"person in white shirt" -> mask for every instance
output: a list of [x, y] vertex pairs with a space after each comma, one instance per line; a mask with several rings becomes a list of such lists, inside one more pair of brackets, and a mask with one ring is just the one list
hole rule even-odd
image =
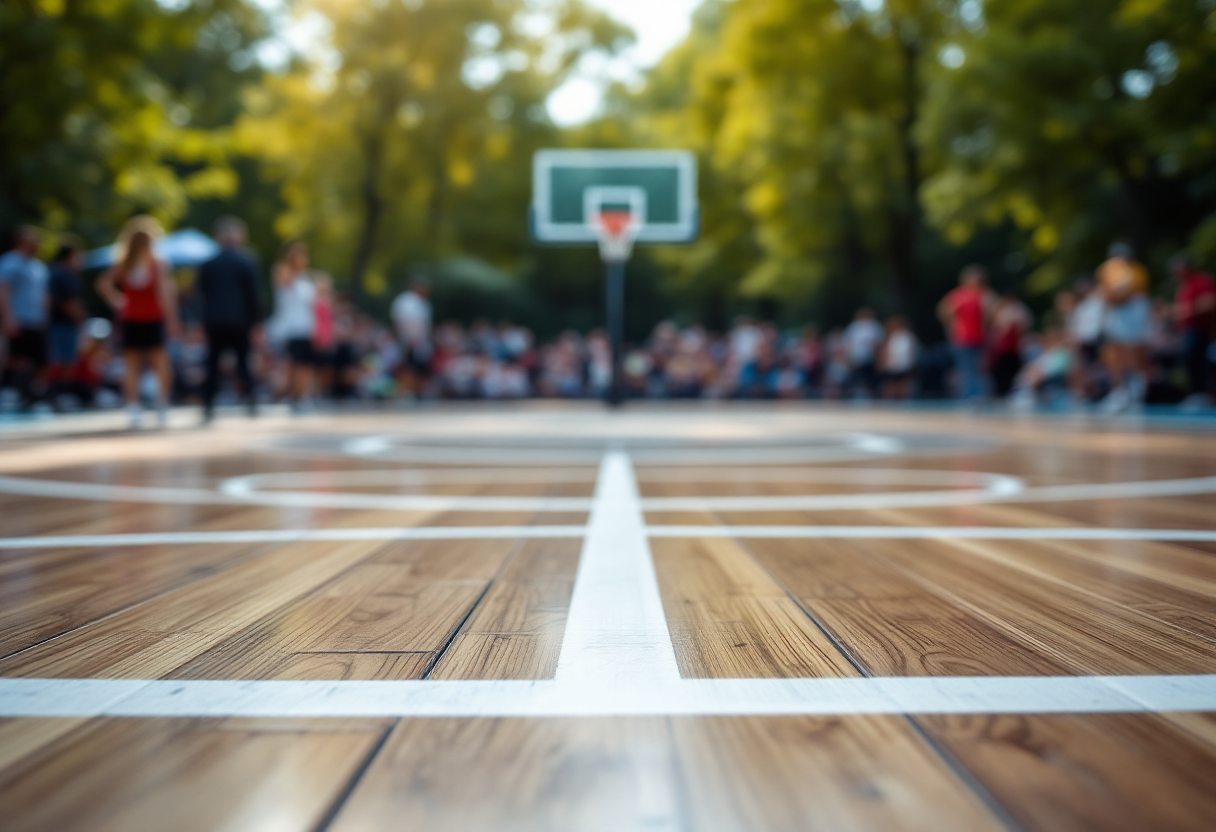
[[879, 364], [883, 379], [884, 397], [890, 399], [906, 399], [911, 397], [914, 378], [919, 358], [919, 343], [903, 318], [896, 315], [887, 321], [886, 339], [881, 352]]
[[432, 338], [432, 306], [428, 300], [430, 285], [424, 278], [418, 277], [412, 281], [410, 288], [395, 299], [391, 308], [391, 316], [401, 344], [403, 353], [400, 376], [402, 387], [415, 396], [421, 395], [430, 375], [434, 352]]
[[293, 409], [297, 410], [305, 405], [311, 392], [316, 362], [316, 352], [312, 346], [316, 325], [316, 288], [308, 271], [309, 255], [306, 242], [297, 240], [287, 244], [273, 270], [275, 293], [274, 330], [285, 346], [289, 362], [288, 393]]
[[855, 394], [862, 393], [867, 397], [873, 397], [877, 391], [878, 381], [878, 371], [877, 362], [879, 348], [883, 342], [885, 333], [881, 324], [876, 320], [874, 312], [868, 308], [860, 308], [853, 321], [845, 330], [844, 336], [852, 372], [851, 385]]
[[1100, 365], [1104, 325], [1106, 320], [1106, 303], [1101, 287], [1091, 282], [1084, 282], [1076, 291], [1077, 302], [1068, 312], [1065, 324], [1069, 342], [1074, 351], [1072, 386], [1074, 394], [1081, 401], [1091, 398], [1095, 374]]

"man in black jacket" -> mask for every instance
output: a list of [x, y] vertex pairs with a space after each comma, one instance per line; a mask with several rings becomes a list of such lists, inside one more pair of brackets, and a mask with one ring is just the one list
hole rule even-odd
[[198, 273], [196, 289], [201, 302], [201, 315], [209, 344], [204, 391], [204, 421], [209, 422], [213, 417], [214, 400], [219, 387], [221, 356], [230, 349], [235, 355], [238, 380], [247, 398], [248, 411], [251, 417], [256, 413], [255, 388], [249, 365], [249, 354], [252, 331], [262, 318], [256, 262], [245, 250], [247, 232], [244, 222], [234, 217], [224, 217], [215, 226], [215, 239], [223, 249], [214, 258], [203, 264]]

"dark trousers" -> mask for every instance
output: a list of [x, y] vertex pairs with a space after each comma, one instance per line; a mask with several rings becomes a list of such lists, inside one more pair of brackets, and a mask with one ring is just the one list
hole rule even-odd
[[254, 402], [254, 387], [252, 375], [249, 368], [250, 330], [242, 328], [208, 326], [206, 330], [208, 345], [206, 376], [203, 393], [205, 411], [211, 413], [220, 383], [220, 363], [223, 353], [230, 350], [235, 354], [237, 378], [251, 408]]
[[992, 379], [994, 396], [998, 399], [1004, 399], [1010, 394], [1016, 379], [1023, 366], [1022, 356], [1015, 352], [1003, 352], [996, 354], [993, 358], [990, 372]]
[[1191, 394], [1205, 394], [1209, 392], [1211, 365], [1208, 358], [1208, 350], [1210, 343], [1210, 337], [1206, 331], [1195, 329], [1186, 329], [1183, 334], [1183, 355], [1187, 372], [1189, 385]]

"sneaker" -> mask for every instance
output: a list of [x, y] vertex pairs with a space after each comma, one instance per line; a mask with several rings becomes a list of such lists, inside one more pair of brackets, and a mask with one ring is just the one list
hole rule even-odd
[[143, 408], [139, 405], [128, 405], [126, 409], [128, 420], [128, 428], [131, 430], [139, 430], [142, 426]]
[[1113, 415], [1123, 412], [1128, 409], [1132, 402], [1132, 396], [1126, 387], [1118, 387], [1113, 389], [1099, 405], [1100, 412], [1109, 415]]

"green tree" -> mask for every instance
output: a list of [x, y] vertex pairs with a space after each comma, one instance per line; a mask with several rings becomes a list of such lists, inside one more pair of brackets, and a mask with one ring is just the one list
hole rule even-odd
[[382, 292], [392, 268], [472, 251], [502, 262], [525, 254], [530, 151], [557, 137], [543, 110], [544, 97], [587, 49], [617, 49], [629, 34], [617, 24], [575, 1], [548, 5], [551, 30], [536, 29], [536, 5], [517, 0], [395, 0], [353, 4], [318, 0], [311, 8], [324, 13], [332, 26], [330, 43], [314, 60], [285, 75], [272, 78], [249, 99], [249, 113], [240, 123], [241, 144], [264, 160], [271, 175], [281, 179], [287, 208], [279, 223], [283, 236], [305, 236], [316, 242], [322, 261], [348, 278], [355, 298]]
[[103, 239], [131, 213], [150, 212], [171, 223], [185, 215], [191, 200], [230, 196], [237, 186], [228, 155], [230, 139], [223, 127], [231, 123], [234, 87], [257, 72], [248, 49], [260, 33], [261, 15], [243, 0], [197, 0], [171, 8], [154, 0], [8, 0], [0, 5], [0, 226], [30, 220], [58, 228], [70, 227], [94, 239]]
[[[922, 232], [920, 189], [924, 175], [919, 120], [925, 94], [925, 65], [934, 62], [942, 29], [952, 19], [953, 5], [927, 0], [895, 0], [882, 4], [832, 0], [740, 0], [726, 7], [717, 54], [698, 61], [692, 119], [711, 134], [709, 160], [716, 171], [730, 178], [753, 222], [762, 255], [741, 284], [744, 294], [799, 297], [833, 277], [876, 281], [892, 306], [903, 306], [917, 288], [917, 244]], [[717, 230], [707, 223], [707, 233], [713, 238]], [[735, 220], [729, 234], [742, 228]]]
[[924, 124], [937, 169], [924, 190], [930, 216], [956, 243], [969, 239], [978, 228], [1012, 222], [1025, 231], [1029, 256], [1038, 264], [1031, 287], [1046, 292], [1099, 260], [1112, 237], [1127, 237], [1156, 264], [1187, 242], [1201, 253], [1216, 255], [1216, 177], [1216, 5], [1206, 0], [1125, 0], [1100, 4], [1079, 0], [1007, 0], [971, 6], [972, 27], [959, 31], [948, 46], [954, 66], [936, 70]]

